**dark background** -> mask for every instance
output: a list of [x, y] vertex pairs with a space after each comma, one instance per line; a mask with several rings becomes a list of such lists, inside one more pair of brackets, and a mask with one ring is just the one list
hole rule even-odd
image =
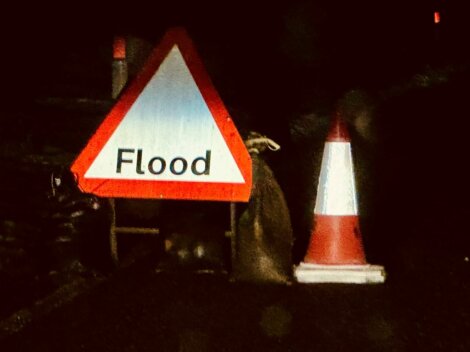
[[[172, 5], [156, 2], [149, 5], [139, 2], [94, 4], [87, 2], [73, 2], [65, 5], [42, 3], [30, 5], [25, 9], [10, 10], [5, 13], [2, 59], [5, 63], [6, 82], [11, 89], [5, 90], [12, 97], [75, 93], [82, 96], [97, 94], [107, 96], [106, 73], [109, 77], [110, 42], [115, 34], [136, 35], [156, 44], [168, 26], [184, 25], [196, 43], [217, 86], [226, 100], [249, 106], [257, 105], [259, 115], [281, 109], [284, 114], [304, 100], [315, 98], [314, 92], [319, 89], [326, 95], [338, 96], [346, 89], [360, 87], [376, 89], [409, 76], [425, 65], [448, 61], [454, 62], [464, 60], [468, 26], [462, 5], [455, 1], [387, 1], [379, 3], [372, 1], [362, 0], [352, 2], [330, 1], [296, 1], [266, 4], [240, 1], [234, 2], [176, 2]], [[441, 10], [442, 22], [439, 26], [441, 43], [437, 44], [432, 13]], [[55, 87], [59, 84], [70, 86], [76, 85], [76, 92], [60, 91]]]
[[[351, 90], [363, 92], [369, 97], [374, 128], [371, 140], [354, 139], [359, 184], [371, 184], [360, 195], [363, 214], [377, 211], [365, 221], [372, 229], [388, 227], [390, 213], [402, 212], [399, 224], [406, 224], [416, 218], [439, 212], [467, 211], [466, 200], [470, 192], [465, 185], [469, 175], [462, 163], [466, 158], [466, 140], [469, 63], [467, 49], [469, 24], [463, 3], [455, 1], [374, 1], [362, 0], [352, 2], [330, 1], [238, 2], [98, 3], [89, 2], [17, 4], [5, 13], [6, 21], [2, 23], [2, 72], [3, 99], [1, 116], [3, 139], [24, 146], [25, 153], [42, 153], [49, 146], [77, 154], [110, 107], [112, 40], [115, 35], [134, 36], [156, 45], [169, 26], [184, 25], [192, 38], [214, 83], [240, 130], [256, 130], [271, 137], [283, 146], [281, 152], [267, 157], [286, 195], [294, 227], [300, 242], [297, 256], [299, 260], [309, 234], [310, 211], [327, 122], [340, 99]], [[77, 98], [109, 102], [94, 110], [66, 105]], [[295, 133], [293, 126], [310, 113], [322, 128], [308, 126]], [[50, 98], [70, 99], [52, 107], [45, 104]], [[441, 24], [434, 24], [433, 11], [441, 11]], [[388, 248], [386, 236], [376, 240]]]
[[[300, 1], [262, 2], [254, 1], [147, 3], [47, 2], [8, 4], [2, 12], [0, 74], [2, 89], [0, 112], [1, 189], [2, 231], [9, 225], [20, 240], [5, 244], [18, 247], [1, 253], [7, 279], [18, 276], [30, 280], [36, 269], [25, 253], [29, 237], [41, 237], [37, 222], [49, 183], [49, 163], [62, 163], [76, 156], [112, 105], [111, 92], [112, 41], [115, 35], [134, 36], [156, 45], [168, 27], [178, 25], [186, 27], [215, 85], [240, 130], [257, 130], [281, 144], [281, 151], [265, 155], [286, 196], [295, 233], [294, 262], [302, 260], [309, 237], [318, 166], [329, 117], [344, 97], [360, 97], [358, 106], [367, 108], [374, 128], [368, 139], [360, 135], [350, 120], [365, 248], [369, 262], [385, 265], [388, 275], [386, 285], [371, 288], [336, 285], [281, 287], [231, 284], [217, 277], [156, 276], [150, 267], [121, 272], [100, 288], [33, 325], [10, 340], [13, 351], [19, 346], [32, 350], [96, 349], [105, 350], [155, 350], [155, 343], [163, 344], [163, 350], [175, 350], [179, 340], [212, 339], [218, 347], [211, 350], [250, 350], [254, 345], [267, 350], [309, 350], [314, 344], [323, 350], [340, 350], [350, 344], [357, 350], [419, 350], [468, 351], [470, 241], [468, 237], [469, 200], [468, 139], [470, 61], [467, 53], [470, 23], [464, 3], [453, 0], [433, 1]], [[2, 291], [2, 313], [6, 315], [34, 300], [45, 292], [25, 292], [31, 287], [29, 283]], [[259, 318], [274, 307], [273, 324], [285, 320], [294, 327], [287, 335], [266, 337], [259, 330]], [[434, 24], [433, 12], [441, 12], [441, 24]], [[352, 99], [349, 112], [354, 115], [356, 100]], [[7, 252], [19, 263], [8, 261]]]

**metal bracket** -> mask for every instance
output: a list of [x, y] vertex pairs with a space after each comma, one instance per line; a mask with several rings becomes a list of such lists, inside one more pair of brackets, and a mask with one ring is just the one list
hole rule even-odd
[[118, 245], [117, 234], [142, 234], [157, 235], [161, 232], [156, 228], [132, 227], [121, 227], [116, 225], [116, 220], [117, 216], [116, 212], [115, 199], [110, 197], [109, 200], [111, 211], [111, 217], [110, 238], [109, 236], [111, 255], [112, 259], [115, 265], [118, 265], [119, 261], [118, 249]]

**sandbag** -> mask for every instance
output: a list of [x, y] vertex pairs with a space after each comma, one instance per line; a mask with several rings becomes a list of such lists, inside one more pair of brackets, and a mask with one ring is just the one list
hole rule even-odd
[[233, 266], [233, 279], [241, 281], [286, 283], [290, 282], [292, 271], [292, 258], [293, 232], [289, 212], [284, 195], [270, 168], [263, 158], [261, 154], [273, 141], [252, 132], [246, 143], [252, 159], [253, 181], [252, 193], [248, 204], [242, 208], [237, 224], [236, 241]]

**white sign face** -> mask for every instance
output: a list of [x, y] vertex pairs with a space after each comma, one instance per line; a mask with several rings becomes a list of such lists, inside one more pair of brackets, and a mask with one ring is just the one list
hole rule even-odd
[[189, 70], [177, 45], [174, 45], [154, 75], [143, 90], [85, 174], [85, 178], [133, 180], [232, 183], [245, 183], [244, 179], [196, 83]]

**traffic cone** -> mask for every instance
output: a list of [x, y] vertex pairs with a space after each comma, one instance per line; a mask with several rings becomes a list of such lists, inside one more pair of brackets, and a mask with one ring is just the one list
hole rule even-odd
[[350, 138], [345, 123], [337, 113], [333, 119], [324, 149], [314, 214], [313, 230], [307, 252], [303, 262], [295, 270], [295, 276], [298, 282], [307, 283], [331, 282], [346, 283], [383, 283], [385, 279], [385, 272], [382, 266], [367, 264], [363, 248], [359, 224], [355, 183], [351, 151]]
[[126, 84], [128, 79], [128, 66], [126, 54], [126, 37], [116, 36], [113, 43], [113, 51], [112, 74], [112, 98], [115, 99], [119, 96]]

